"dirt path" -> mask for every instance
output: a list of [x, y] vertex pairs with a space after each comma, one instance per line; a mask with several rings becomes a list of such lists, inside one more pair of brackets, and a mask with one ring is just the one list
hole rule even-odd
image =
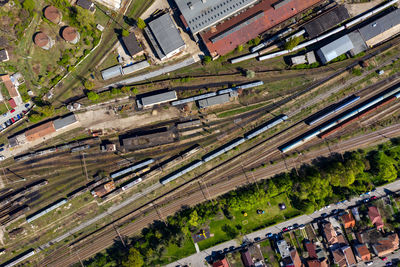
[[[386, 0], [371, 0], [373, 1], [362, 3], [355, 3], [351, 4], [347, 3], [345, 5], [350, 15], [353, 17], [365, 12], [366, 11], [385, 1]], [[351, 1], [345, 1], [348, 2], [353, 2]]]

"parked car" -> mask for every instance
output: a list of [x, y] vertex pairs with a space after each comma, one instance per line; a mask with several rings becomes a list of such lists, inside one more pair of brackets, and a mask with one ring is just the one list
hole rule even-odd
[[230, 245], [229, 250], [231, 250], [231, 251], [235, 249], [235, 246], [231, 246]]
[[12, 123], [15, 123], [15, 119], [13, 118], [11, 118]]
[[382, 261], [386, 261], [387, 259], [387, 257], [382, 257], [382, 259], [381, 257]]
[[270, 238], [274, 235], [271, 233], [267, 233], [266, 236], [268, 238]]
[[390, 260], [388, 263], [387, 261], [385, 265], [388, 266], [392, 266], [393, 264]]
[[16, 117], [18, 118], [18, 120], [22, 118], [22, 115], [21, 117], [18, 113]]
[[10, 114], [11, 113], [15, 112], [15, 109], [11, 109], [13, 110], [10, 110]]
[[7, 113], [5, 113], [1, 115], [4, 117], [7, 116]]
[[5, 123], [7, 127], [11, 125], [11, 124], [8, 119]]
[[282, 229], [282, 232], [286, 232], [290, 230], [286, 227]]
[[0, 161], [4, 160], [6, 158], [4, 156], [0, 155]]
[[4, 151], [4, 147], [1, 147], [0, 150], [0, 152]]
[[261, 240], [261, 238], [260, 237], [256, 237], [255, 239], [254, 237], [254, 241], [257, 242]]
[[321, 216], [323, 218], [327, 217], [329, 215], [326, 213], [322, 213]]
[[304, 229], [305, 227], [305, 225], [304, 224], [300, 224], [299, 227], [300, 229]]
[[289, 226], [287, 227], [289, 230], [293, 230], [295, 228], [293, 226]]
[[26, 103], [25, 106], [25, 108], [29, 108], [30, 104], [28, 103]]
[[376, 200], [377, 198], [377, 196], [373, 196], [369, 199], [372, 200]]
[[10, 125], [14, 123], [13, 122], [10, 118], [8, 121], [10, 124]]

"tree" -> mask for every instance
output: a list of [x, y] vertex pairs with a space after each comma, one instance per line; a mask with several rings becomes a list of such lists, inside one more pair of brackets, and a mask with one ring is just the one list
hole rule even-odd
[[92, 91], [88, 92], [87, 95], [88, 99], [92, 101], [93, 102], [97, 101], [99, 99], [99, 95], [96, 93]]
[[198, 225], [199, 218], [198, 214], [196, 210], [193, 210], [191, 214], [190, 213], [190, 218], [188, 222], [190, 226], [195, 227], [199, 226]]
[[130, 90], [129, 87], [125, 86], [122, 86], [124, 87], [120, 87], [122, 88], [120, 89], [122, 93], [127, 94], [131, 91]]
[[146, 24], [143, 19], [139, 18], [138, 18], [136, 23], [138, 28], [142, 29], [146, 28]]
[[85, 88], [89, 90], [93, 89], [94, 88], [94, 84], [93, 82], [89, 80], [85, 80], [84, 85]]
[[115, 95], [120, 93], [122, 91], [120, 89], [116, 88], [112, 88], [111, 93], [111, 94]]
[[129, 36], [130, 32], [124, 29], [122, 29], [122, 33], [121, 33], [123, 37], [125, 37]]
[[289, 51], [295, 48], [300, 42], [300, 37], [292, 37], [294, 38], [290, 38], [284, 45], [284, 49], [286, 50], [290, 50]]
[[231, 226], [227, 224], [226, 224], [221, 227], [221, 228], [227, 235], [230, 239], [233, 239], [237, 237], [238, 233], [237, 229], [236, 229]]
[[236, 49], [238, 53], [239, 52], [243, 51], [243, 45], [238, 45]]
[[127, 259], [122, 261], [122, 266], [125, 267], [140, 267], [144, 265], [144, 262], [142, 256], [139, 252], [139, 251], [134, 248], [130, 248], [129, 250], [129, 254], [127, 258]]
[[251, 70], [246, 70], [246, 78], [254, 78], [255, 76], [255, 72]]
[[203, 60], [203, 64], [204, 62], [206, 64], [211, 62], [212, 60], [211, 56], [204, 56]]
[[42, 113], [44, 117], [50, 117], [54, 115], [55, 114], [55, 110], [53, 106], [49, 105], [46, 105], [42, 107], [38, 107], [38, 112]]
[[138, 89], [136, 87], [132, 87], [131, 90], [134, 95], [137, 95], [138, 93]]

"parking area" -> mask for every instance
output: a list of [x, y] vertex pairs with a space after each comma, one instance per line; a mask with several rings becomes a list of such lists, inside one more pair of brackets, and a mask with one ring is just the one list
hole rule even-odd
[[5, 129], [18, 121], [23, 118], [23, 117], [28, 111], [31, 107], [32, 103], [29, 102], [18, 106], [1, 115], [0, 118], [0, 131], [6, 130]]

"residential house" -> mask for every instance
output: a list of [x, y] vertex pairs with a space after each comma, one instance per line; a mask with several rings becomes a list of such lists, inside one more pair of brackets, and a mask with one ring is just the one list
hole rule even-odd
[[329, 266], [326, 259], [322, 261], [315, 259], [311, 259], [313, 260], [308, 260], [307, 263], [308, 267], [327, 267]]
[[375, 206], [371, 206], [369, 207], [368, 208], [368, 215], [371, 221], [375, 226], [378, 230], [379, 230], [383, 229], [383, 225], [384, 226], [382, 218], [377, 207]]
[[278, 249], [279, 254], [281, 255], [282, 259], [290, 256], [290, 248], [287, 243], [284, 239], [283, 239], [276, 242], [276, 245]]
[[133, 32], [128, 35], [129, 36], [123, 37], [122, 37], [120, 41], [124, 48], [125, 48], [127, 53], [132, 57], [138, 56], [143, 54], [144, 52], [143, 48], [142, 47], [136, 38], [135, 34]]
[[308, 240], [305, 244], [305, 247], [308, 253], [308, 258], [313, 259], [317, 259], [316, 247], [314, 243], [312, 243], [309, 241]]
[[355, 246], [356, 256], [360, 261], [369, 261], [371, 260], [371, 256], [370, 252], [365, 244], [360, 244]]
[[223, 259], [216, 262], [214, 262], [212, 266], [215, 267], [229, 267], [229, 265], [226, 259], [226, 258]]
[[375, 254], [379, 257], [380, 257], [384, 256], [393, 252], [399, 248], [399, 238], [397, 234], [393, 233], [383, 238], [372, 244], [372, 248]]
[[85, 9], [89, 10], [93, 12], [95, 10], [94, 3], [89, 0], [77, 0], [76, 4], [81, 7]]
[[356, 261], [353, 253], [350, 246], [346, 245], [347, 246], [343, 246], [333, 251], [332, 250], [333, 259], [334, 257], [334, 262], [340, 266], [338, 267], [341, 267], [352, 266], [356, 264]]
[[250, 252], [246, 249], [247, 250], [243, 250], [239, 253], [241, 253], [241, 259], [245, 267], [253, 267], [254, 265], [254, 263], [251, 257]]
[[331, 223], [327, 223], [323, 225], [323, 231], [326, 241], [328, 245], [329, 246], [330, 246], [338, 242], [338, 239], [337, 234]]
[[350, 213], [352, 212], [349, 212], [341, 216], [341, 219], [345, 229], [350, 228], [351, 228], [355, 227], [355, 223], [356, 223], [354, 218], [352, 214]]
[[327, 259], [326, 255], [323, 249], [315, 244], [309, 241], [305, 241], [305, 247], [308, 253], [308, 258], [307, 263], [309, 267], [326, 267], [328, 266]]

